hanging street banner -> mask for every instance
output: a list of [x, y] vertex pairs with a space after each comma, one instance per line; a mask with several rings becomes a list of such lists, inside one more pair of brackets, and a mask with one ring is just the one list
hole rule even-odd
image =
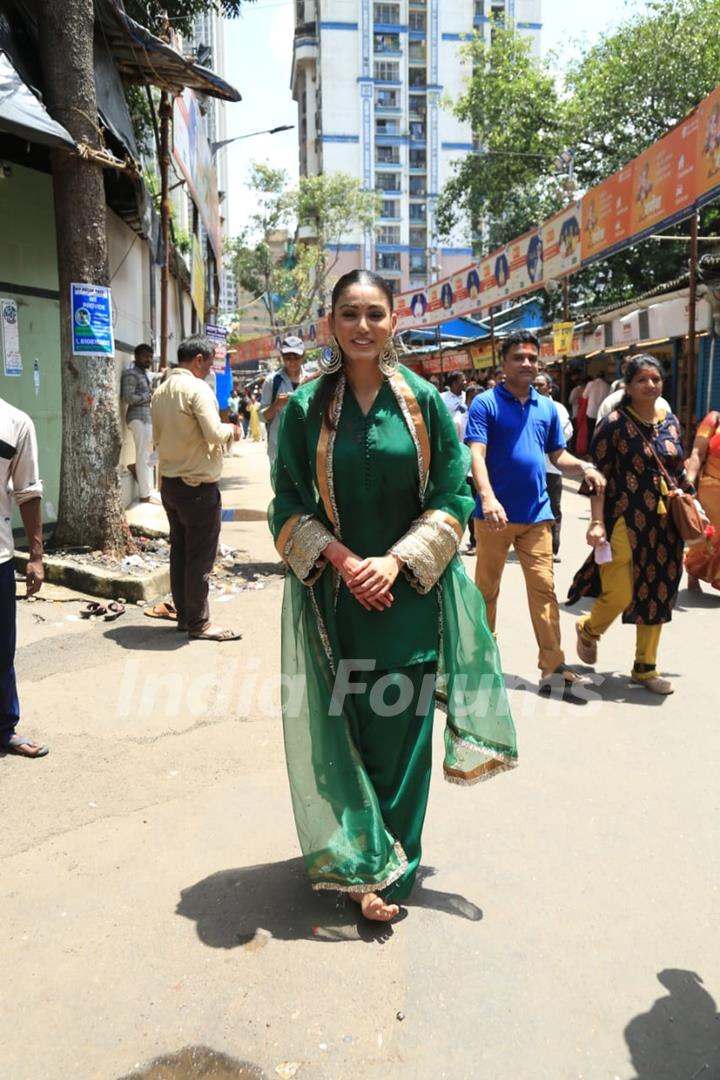
[[210, 341], [214, 348], [214, 355], [213, 368], [217, 373], [224, 372], [226, 365], [228, 331], [227, 327], [205, 323], [205, 335]]
[[4, 361], [4, 376], [21, 376], [23, 369], [19, 338], [17, 301], [10, 299], [0, 299], [0, 313], [1, 317], [0, 330], [0, 341], [2, 345]]
[[72, 352], [74, 356], [92, 356], [111, 357], [115, 356], [112, 316], [111, 291], [109, 287], [78, 283], [71, 283]]
[[572, 349], [574, 322], [558, 322], [552, 324], [553, 349], [555, 355], [560, 356], [567, 355]]
[[197, 208], [209, 237], [219, 266], [222, 256], [222, 233], [217, 178], [210, 145], [203, 129], [203, 121], [197, 96], [192, 89], [185, 89], [181, 95], [175, 98], [173, 105], [173, 156], [188, 185], [193, 202]]
[[698, 119], [697, 111], [633, 161], [634, 173], [631, 230], [633, 240], [637, 241], [660, 227], [664, 228], [694, 213], [696, 193], [695, 173]]
[[191, 298], [194, 305], [200, 322], [204, 321], [205, 305], [205, 264], [201, 244], [197, 234], [194, 234], [192, 240], [191, 269]]
[[581, 264], [581, 204], [579, 201], [572, 204], [543, 224], [542, 229], [544, 256], [544, 281], [562, 278], [578, 270]]
[[584, 264], [590, 263], [602, 254], [619, 249], [625, 245], [631, 235], [631, 212], [633, 196], [633, 168], [631, 164], [623, 168], [594, 188], [582, 200], [582, 255]]
[[327, 317], [297, 326], [284, 328], [273, 335], [268, 334], [241, 342], [232, 345], [232, 360], [234, 364], [257, 360], [266, 360], [278, 355], [282, 340], [289, 335], [299, 336], [303, 341], [307, 351], [325, 346], [329, 343], [330, 335]]
[[720, 195], [720, 86], [703, 100], [698, 108], [698, 138], [696, 150], [696, 173], [697, 205], [701, 206]]

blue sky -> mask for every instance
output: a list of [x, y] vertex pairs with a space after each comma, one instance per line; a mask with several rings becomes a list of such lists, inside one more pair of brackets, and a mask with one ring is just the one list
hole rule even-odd
[[[243, 17], [229, 22], [226, 41], [227, 77], [243, 94], [243, 102], [228, 107], [228, 138], [284, 124], [296, 124], [296, 105], [292, 100], [289, 86], [292, 51], [294, 0], [258, 0], [253, 4], [248, 4]], [[593, 42], [601, 32], [611, 29], [635, 10], [643, 10], [645, 3], [622, 0], [598, 0], [594, 3], [565, 0], [543, 0], [543, 51], [558, 50], [561, 64], [567, 63], [573, 52], [572, 41]], [[229, 180], [228, 203], [230, 233], [234, 236], [242, 229], [253, 209], [252, 199], [244, 185], [250, 161], [267, 161], [275, 167], [285, 168], [293, 178], [297, 176], [297, 132], [289, 131], [272, 136], [260, 136], [237, 142], [228, 149]]]

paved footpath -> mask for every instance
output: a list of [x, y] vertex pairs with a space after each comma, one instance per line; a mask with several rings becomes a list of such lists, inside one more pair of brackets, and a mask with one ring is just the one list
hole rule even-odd
[[[718, 832], [720, 736], [713, 667], [720, 595], [690, 599], [685, 591], [663, 642], [662, 661], [677, 693], [663, 701], [627, 685], [633, 631], [616, 625], [602, 644], [596, 698], [584, 708], [537, 698], [535, 654], [519, 565], [508, 563], [499, 611], [500, 643], [518, 729], [522, 767], [469, 790], [444, 784], [437, 766], [424, 840], [422, 879], [404, 920], [385, 932], [358, 925], [355, 908], [307, 889], [298, 853], [286, 783], [277, 699], [282, 572], [261, 516], [270, 496], [264, 447], [246, 443], [228, 464], [223, 501], [242, 512], [223, 528], [223, 542], [240, 550], [262, 587], [213, 599], [216, 620], [244, 632], [240, 644], [185, 643], [170, 624], [149, 621], [137, 607], [113, 624], [81, 622], [66, 594], [47, 588], [44, 602], [20, 605], [18, 669], [26, 729], [48, 740], [52, 753], [40, 762], [0, 757], [0, 969], [3, 989], [0, 1080], [114, 1080], [131, 1075], [163, 1080], [261, 1075], [215, 1057], [254, 1064], [264, 1075], [316, 1080], [475, 1080], [711, 1080], [720, 1076], [720, 981]], [[583, 556], [588, 505], [568, 485], [558, 590], [561, 597]], [[147, 1070], [154, 1059], [200, 1045], [213, 1052], [186, 1051], [176, 1068]], [[574, 659], [574, 613], [562, 611], [568, 657]]]

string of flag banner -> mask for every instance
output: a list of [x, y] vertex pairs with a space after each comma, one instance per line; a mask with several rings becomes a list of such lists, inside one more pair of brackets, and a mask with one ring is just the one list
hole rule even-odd
[[[702, 206], [720, 196], [720, 85], [677, 125], [635, 159], [536, 228], [479, 260], [432, 284], [405, 292], [396, 297], [399, 331], [431, 326], [465, 315], [486, 315], [498, 304], [541, 289], [550, 281], [556, 281], [693, 215]], [[279, 343], [269, 334], [237, 346], [236, 359], [253, 359], [271, 356]], [[326, 318], [294, 329], [309, 347], [327, 345], [329, 334]]]

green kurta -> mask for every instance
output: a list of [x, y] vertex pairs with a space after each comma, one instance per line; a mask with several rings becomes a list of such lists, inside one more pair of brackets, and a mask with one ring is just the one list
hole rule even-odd
[[[351, 390], [347, 388], [335, 444], [334, 471], [336, 498], [344, 543], [360, 557], [384, 555], [407, 531], [421, 512], [419, 492], [417, 452], [400, 407], [389, 385], [385, 382], [367, 416], [363, 415]], [[393, 587], [394, 603], [387, 611], [367, 611], [353, 597], [345, 585], [341, 584], [336, 608], [342, 654], [346, 658], [374, 659], [381, 670], [392, 670], [427, 661], [436, 661], [438, 654], [438, 603], [435, 591], [422, 595], [401, 574]]]
[[[300, 388], [284, 408], [269, 521], [280, 552], [292, 571], [287, 575], [283, 612], [283, 676], [288, 692], [283, 708], [286, 754], [297, 829], [313, 887], [358, 891], [388, 890], [399, 899], [409, 891], [420, 854], [419, 842], [429, 779], [434, 673], [437, 667], [447, 703], [445, 776], [454, 783], [472, 783], [516, 765], [515, 737], [495, 642], [486, 625], [482, 598], [455, 555], [472, 503], [467, 486], [468, 452], [458, 441], [450, 415], [433, 387], [403, 367], [383, 385], [365, 417], [341, 375], [334, 399], [336, 431], [324, 424], [315, 400], [322, 379]], [[404, 561], [404, 572], [393, 585], [394, 604], [384, 612], [364, 610], [320, 555], [334, 536], [360, 556], [381, 555], [393, 548]], [[384, 672], [391, 692], [399, 681], [413, 687], [411, 703], [381, 721], [373, 696]], [[360, 696], [351, 690], [343, 667], [357, 663], [350, 681], [367, 683]], [[421, 690], [430, 678], [430, 695]]]

